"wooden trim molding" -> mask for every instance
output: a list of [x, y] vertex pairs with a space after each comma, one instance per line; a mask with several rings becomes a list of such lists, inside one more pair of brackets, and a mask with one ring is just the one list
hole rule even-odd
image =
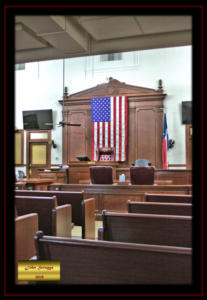
[[[29, 174], [30, 153], [30, 144], [47, 144], [47, 158], [48, 166], [50, 166], [51, 162], [51, 130], [35, 130], [29, 131], [29, 129], [26, 133], [26, 173]], [[35, 134], [33, 133], [37, 134], [36, 133], [42, 134], [40, 133], [47, 133], [47, 138], [42, 138], [42, 139], [38, 137], [37, 139], [33, 138], [32, 140], [31, 138], [31, 134]], [[37, 169], [37, 166], [36, 167]]]
[[[24, 130], [16, 130], [15, 133], [15, 162], [15, 166], [24, 166]], [[17, 152], [16, 151], [17, 151], [16, 147], [18, 147], [18, 145], [16, 145], [16, 134], [20, 134], [20, 139], [21, 137], [20, 144], [20, 148], [21, 146], [20, 153], [21, 151], [20, 156], [20, 163], [16, 163], [16, 156]]]
[[169, 164], [168, 167], [186, 167], [186, 164]]

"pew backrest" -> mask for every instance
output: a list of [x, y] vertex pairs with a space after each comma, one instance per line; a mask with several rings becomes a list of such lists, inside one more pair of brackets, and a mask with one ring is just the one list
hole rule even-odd
[[128, 209], [128, 213], [140, 213], [149, 214], [176, 215], [191, 216], [192, 214], [192, 204], [190, 203], [175, 203], [155, 202], [140, 202], [128, 200], [127, 203]]
[[32, 196], [40, 196], [47, 197], [56, 196], [57, 198], [57, 202], [58, 206], [64, 205], [67, 204], [71, 204], [72, 206], [72, 221], [75, 225], [80, 226], [82, 226], [82, 217], [81, 212], [82, 208], [82, 204], [81, 204], [84, 198], [84, 193], [80, 191], [81, 192], [63, 191], [56, 191], [50, 190], [52, 191], [47, 191], [31, 190], [33, 191], [25, 190], [15, 190], [15, 195], [20, 196], [25, 196], [23, 195]]
[[145, 193], [145, 201], [148, 202], [158, 202], [175, 203], [192, 203], [192, 195], [176, 194], [159, 194]]
[[64, 238], [61, 239], [56, 237], [44, 236], [42, 232], [38, 232], [35, 238], [35, 242], [38, 260], [49, 260], [60, 261], [60, 281], [56, 284], [136, 284], [191, 284], [192, 280], [192, 268], [191, 264], [192, 254], [192, 249], [187, 248], [149, 245], [111, 242], [94, 240], [87, 240]]
[[118, 213], [112, 212], [108, 212], [104, 210], [102, 215], [103, 219], [103, 239], [109, 241], [113, 241], [134, 243], [138, 243], [160, 245], [174, 246], [181, 247], [192, 247], [192, 217], [190, 216], [161, 215], [151, 214]]

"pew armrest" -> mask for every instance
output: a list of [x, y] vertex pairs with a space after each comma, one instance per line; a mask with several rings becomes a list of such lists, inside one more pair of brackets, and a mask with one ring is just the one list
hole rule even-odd
[[69, 204], [65, 204], [67, 205], [58, 206], [54, 209], [52, 211], [52, 221], [53, 235], [59, 236], [62, 237], [71, 237], [72, 235], [72, 206]]
[[[35, 251], [34, 238], [35, 235], [38, 230], [38, 214], [36, 213], [30, 213], [32, 214], [23, 215], [15, 218], [15, 250], [17, 262], [19, 260], [26, 260], [35, 255]], [[25, 247], [25, 243], [27, 243], [27, 247]]]
[[99, 227], [101, 228], [98, 228], [98, 240], [103, 240], [103, 229], [104, 231], [103, 227]]
[[[23, 215], [15, 218], [15, 280], [16, 284], [22, 284], [18, 281], [17, 272], [17, 264], [19, 260], [28, 260], [35, 255], [35, 248], [34, 237], [36, 233], [38, 230], [38, 214], [36, 213], [30, 213], [32, 214]], [[26, 282], [22, 282], [23, 285]]]
[[83, 218], [82, 227], [82, 238], [87, 239], [95, 239], [95, 198], [90, 198], [82, 201], [82, 214]]

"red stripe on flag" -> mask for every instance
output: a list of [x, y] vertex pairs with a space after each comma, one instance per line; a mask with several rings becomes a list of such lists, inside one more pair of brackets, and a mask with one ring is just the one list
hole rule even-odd
[[105, 122], [103, 122], [102, 125], [102, 146], [105, 147]]
[[111, 147], [111, 124], [109, 121], [108, 126], [108, 147]]
[[101, 123], [97, 122], [97, 150], [99, 148], [100, 140], [100, 124]]
[[124, 146], [125, 148], [124, 155], [124, 160], [126, 160], [127, 143], [127, 122], [128, 108], [127, 98], [125, 95], [125, 139], [124, 144], [125, 142]]
[[94, 160], [94, 122], [92, 122], [92, 160]]
[[114, 119], [113, 128], [114, 138], [113, 136], [114, 140], [114, 156], [116, 161], [116, 97], [113, 97], [114, 112]]
[[122, 98], [123, 97], [119, 96], [119, 161], [121, 161], [122, 145]]

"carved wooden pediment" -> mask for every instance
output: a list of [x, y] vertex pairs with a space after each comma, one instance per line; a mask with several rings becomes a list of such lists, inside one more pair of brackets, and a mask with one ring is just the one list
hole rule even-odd
[[64, 96], [66, 101], [81, 100], [91, 99], [93, 97], [114, 96], [112, 95], [127, 95], [133, 97], [133, 96], [138, 97], [145, 96], [156, 96], [160, 95], [164, 96], [165, 95], [163, 92], [162, 86], [162, 82], [163, 81], [159, 80], [159, 85], [157, 90], [154, 89], [137, 86], [131, 85], [124, 83], [110, 77], [108, 83], [98, 84], [97, 86], [72, 94], [69, 96], [67, 93], [67, 87], [64, 94]]

